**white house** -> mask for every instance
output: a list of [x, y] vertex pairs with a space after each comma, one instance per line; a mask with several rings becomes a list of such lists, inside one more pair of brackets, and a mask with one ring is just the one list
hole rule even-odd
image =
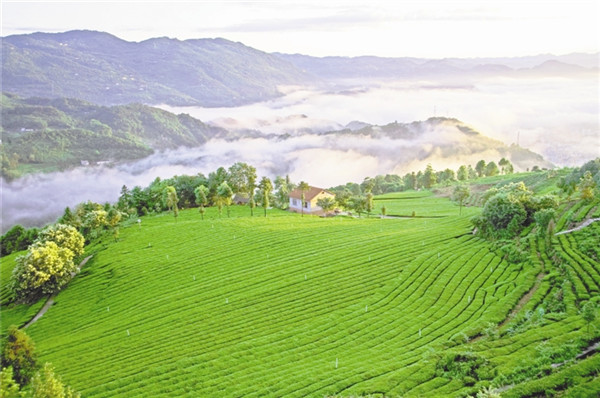
[[329, 198], [335, 199], [335, 195], [332, 193], [324, 189], [310, 186], [308, 191], [305, 191], [305, 202], [304, 209], [302, 209], [302, 191], [297, 188], [290, 192], [289, 197], [289, 210], [295, 212], [301, 212], [314, 214], [323, 212], [323, 209], [317, 205], [317, 201], [322, 198], [331, 197]]

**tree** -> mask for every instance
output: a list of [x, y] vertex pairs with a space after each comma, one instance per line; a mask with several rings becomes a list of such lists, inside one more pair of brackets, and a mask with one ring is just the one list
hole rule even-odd
[[228, 179], [228, 174], [225, 168], [220, 167], [214, 172], [209, 173], [208, 182], [209, 193], [208, 198], [211, 203], [218, 205], [219, 196], [217, 191], [219, 186]]
[[365, 210], [366, 206], [366, 198], [363, 196], [359, 196], [355, 195], [357, 196], [352, 196], [349, 201], [350, 208], [358, 213], [359, 219], [361, 214]]
[[116, 242], [119, 236], [119, 223], [121, 220], [122, 216], [121, 212], [114, 207], [111, 207], [108, 212], [107, 215], [107, 222], [108, 226], [112, 229], [114, 239], [115, 239]]
[[282, 209], [288, 208], [289, 200], [289, 196], [290, 188], [289, 177], [284, 178], [280, 176], [277, 176], [274, 181], [275, 188], [276, 192], [276, 196], [277, 206]]
[[126, 185], [123, 185], [121, 189], [120, 195], [117, 204], [118, 208], [124, 211], [126, 211], [131, 206], [133, 197], [132, 193], [129, 190]]
[[465, 165], [461, 165], [457, 171], [456, 176], [457, 174], [457, 179], [460, 181], [465, 181], [469, 179], [468, 170], [466, 166]]
[[301, 212], [301, 216], [303, 216], [303, 210], [306, 204], [305, 195], [305, 194], [310, 188], [310, 187], [307, 182], [301, 181], [298, 185], [298, 187], [301, 191], [301, 204], [302, 208]]
[[493, 162], [488, 163], [485, 168], [485, 175], [488, 176], [495, 176], [499, 174], [499, 170], [498, 167], [495, 162], [491, 161]]
[[66, 207], [63, 214], [60, 218], [58, 222], [64, 224], [70, 225], [76, 228], [80, 227], [80, 223], [78, 219], [74, 213], [73, 215], [73, 213], [69, 207]]
[[0, 374], [0, 398], [15, 398], [24, 397], [24, 393], [19, 391], [19, 386], [14, 379], [13, 374], [13, 370], [11, 366], [1, 369]]
[[452, 197], [453, 200], [458, 202], [459, 204], [459, 215], [461, 215], [462, 211], [462, 207], [464, 202], [470, 195], [470, 190], [469, 186], [464, 184], [459, 184], [461, 185], [456, 185], [453, 192]]
[[503, 174], [510, 174], [514, 171], [513, 166], [510, 161], [503, 157], [500, 161], [499, 160], [498, 166], [500, 166], [501, 172]]
[[199, 212], [201, 213], [202, 221], [204, 218], [205, 210], [204, 206], [208, 203], [208, 199], [207, 196], [209, 192], [208, 188], [207, 187], [203, 185], [199, 185], [194, 191], [195, 197], [195, 201], [200, 207]]
[[251, 217], [253, 214], [253, 208], [255, 207], [254, 198], [254, 192], [256, 188], [256, 181], [257, 177], [255, 168], [245, 163], [237, 162], [229, 168], [227, 181], [234, 193], [239, 193], [244, 195], [248, 195], [249, 201], [248, 203], [251, 210]]
[[438, 182], [446, 182], [446, 187], [450, 181], [451, 182], [456, 181], [456, 175], [454, 171], [448, 168], [446, 168], [446, 169], [442, 171], [437, 173], [438, 175], [438, 179], [437, 177]]
[[223, 205], [225, 205], [227, 209], [227, 216], [230, 217], [230, 206], [232, 202], [233, 191], [227, 182], [223, 181], [219, 186], [217, 190], [219, 205], [219, 212], [221, 215], [221, 210]]
[[404, 186], [406, 190], [416, 190], [417, 188], [417, 178], [416, 174], [413, 172], [405, 175], [403, 179], [404, 181]]
[[65, 386], [60, 377], [54, 374], [54, 369], [50, 363], [46, 363], [41, 371], [37, 372], [32, 381], [31, 391], [32, 393], [32, 398], [79, 398], [80, 394], [76, 392], [69, 386]]
[[173, 211], [175, 219], [178, 217], [178, 203], [179, 201], [176, 190], [174, 186], [169, 185], [165, 187], [163, 192], [164, 198], [165, 203], [168, 209]]
[[13, 325], [8, 328], [7, 335], [2, 351], [2, 356], [1, 360], [3, 369], [11, 366], [14, 380], [22, 387], [28, 384], [37, 367], [37, 355], [35, 352], [35, 346], [33, 340], [24, 332]]
[[336, 203], [334, 198], [328, 197], [322, 197], [324, 198], [319, 198], [317, 201], [317, 206], [321, 207], [325, 212], [328, 212], [334, 209]]
[[479, 160], [481, 161], [478, 161], [475, 167], [475, 171], [476, 171], [478, 177], [480, 177], [484, 176], [486, 166], [486, 162], [483, 160]]
[[595, 303], [588, 301], [582, 308], [581, 312], [583, 320], [587, 323], [587, 332], [589, 336], [589, 332], [590, 324], [594, 321], [595, 321], [597, 313]]
[[71, 279], [71, 275], [77, 271], [77, 268], [73, 261], [73, 254], [70, 250], [60, 247], [53, 242], [37, 242], [30, 246], [27, 254], [17, 257], [15, 267], [11, 279], [11, 286], [17, 300], [32, 301], [44, 294], [52, 294], [58, 292]]
[[365, 200], [365, 209], [367, 213], [368, 217], [370, 217], [370, 213], [371, 213], [374, 207], [373, 198], [373, 193], [369, 191], [366, 193]]
[[590, 171], [586, 171], [583, 176], [582, 176], [578, 185], [578, 188], [581, 193], [581, 197], [584, 201], [588, 202], [593, 200], [594, 196], [594, 192], [596, 188], [596, 183]]
[[46, 228], [39, 233], [37, 241], [49, 242], [50, 241], [55, 243], [61, 248], [70, 250], [75, 258], [83, 254], [84, 250], [84, 238], [74, 227], [62, 224], [56, 224]]
[[264, 209], [264, 215], [266, 218], [267, 214], [267, 209], [269, 206], [269, 198], [271, 193], [273, 189], [273, 186], [270, 179], [266, 177], [263, 177], [260, 182], [259, 184], [259, 188], [261, 193], [262, 205]]
[[39, 232], [37, 228], [26, 229], [22, 226], [17, 224], [7, 231], [6, 234], [0, 237], [0, 252], [2, 256], [15, 252], [24, 250], [36, 240]]
[[84, 253], [84, 238], [75, 228], [62, 224], [57, 224], [42, 231], [35, 242], [29, 248], [27, 253], [16, 258], [16, 265], [12, 273], [10, 285], [15, 296], [19, 300], [29, 301], [38, 297], [43, 294], [52, 294], [58, 292], [72, 277], [78, 270], [74, 258]]
[[422, 185], [423, 187], [428, 189], [432, 187], [437, 181], [437, 177], [431, 165], [432, 164], [428, 164], [423, 174], [422, 175]]
[[537, 230], [538, 236], [544, 236], [548, 229], [550, 223], [555, 217], [555, 210], [552, 208], [543, 208], [534, 213], [534, 218], [537, 225]]
[[255, 172], [248, 174], [248, 194], [249, 198], [248, 205], [250, 208], [251, 212], [251, 216], [253, 216], [253, 211], [256, 206], [255, 199], [256, 181], [257, 176], [255, 170], [253, 171]]
[[491, 197], [485, 204], [481, 215], [477, 216], [472, 219], [473, 224], [477, 227], [482, 235], [488, 237], [508, 239], [517, 235], [522, 229], [527, 218], [527, 213], [523, 205], [516, 197], [504, 192], [501, 192]]

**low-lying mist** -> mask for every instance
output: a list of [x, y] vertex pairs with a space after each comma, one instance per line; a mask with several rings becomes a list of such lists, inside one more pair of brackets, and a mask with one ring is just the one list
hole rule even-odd
[[[335, 135], [322, 133], [341, 129], [354, 120], [382, 126], [392, 122], [407, 123], [435, 116], [445, 116], [460, 119], [483, 134], [508, 144], [515, 143], [539, 153], [556, 165], [578, 165], [600, 155], [598, 77], [574, 78], [498, 78], [474, 81], [416, 81], [357, 84], [350, 82], [326, 88], [284, 87], [285, 95], [275, 100], [236, 108], [186, 108], [160, 107], [176, 113], [187, 113], [202, 120], [236, 131], [256, 130], [251, 138], [232, 140], [212, 140], [200, 148], [185, 148], [157, 153], [136, 162], [99, 167], [87, 167], [61, 172], [28, 176], [9, 182], [2, 180], [2, 232], [18, 223], [27, 226], [40, 226], [59, 217], [65, 208], [89, 200], [100, 203], [117, 201], [122, 186], [146, 186], [157, 177], [166, 178], [176, 175], [202, 173], [206, 175], [220, 166], [227, 167], [239, 160], [256, 166], [259, 176], [289, 175], [294, 182], [305, 180], [311, 185], [328, 187], [352, 181], [359, 182], [366, 177], [389, 173], [403, 174], [422, 169], [430, 162], [438, 170], [447, 167], [455, 169], [461, 164], [475, 164], [479, 159], [498, 160], [501, 154], [494, 150], [471, 153], [467, 136], [457, 143], [453, 132], [442, 129], [428, 130], [417, 139], [411, 141], [353, 134]], [[360, 128], [360, 124], [353, 123], [349, 127]]]
[[534, 76], [530, 77], [502, 77], [453, 80], [449, 78], [429, 81], [404, 81], [372, 82], [368, 85], [345, 81], [337, 86], [326, 88], [283, 87], [284, 96], [274, 100], [235, 108], [161, 107], [175, 113], [187, 113], [196, 118], [230, 129], [253, 129], [272, 134], [302, 132], [309, 128], [319, 131], [338, 129], [353, 121], [382, 125], [396, 121], [404, 123], [440, 116], [456, 118], [472, 126], [483, 134], [508, 144], [515, 143], [541, 154], [549, 161], [562, 166], [578, 166], [582, 159], [589, 159], [600, 155], [599, 76], [589, 74], [563, 77]]

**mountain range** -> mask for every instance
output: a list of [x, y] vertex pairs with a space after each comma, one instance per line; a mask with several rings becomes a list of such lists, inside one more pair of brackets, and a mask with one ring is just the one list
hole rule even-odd
[[514, 58], [482, 58], [464, 59], [450, 58], [438, 60], [413, 58], [349, 57], [317, 57], [263, 52], [240, 43], [222, 39], [206, 39], [180, 40], [163, 37], [137, 42], [128, 42], [105, 32], [87, 31], [71, 31], [62, 33], [38, 33], [3, 37], [2, 54], [3, 91], [26, 97], [77, 98], [103, 105], [114, 105], [138, 102], [146, 104], [193, 105], [208, 107], [228, 107], [268, 100], [282, 95], [280, 87], [287, 85], [319, 85], [345, 79], [421, 79], [434, 76], [448, 78], [460, 76], [527, 76], [531, 74], [553, 76], [598, 74], [598, 54], [543, 55]]

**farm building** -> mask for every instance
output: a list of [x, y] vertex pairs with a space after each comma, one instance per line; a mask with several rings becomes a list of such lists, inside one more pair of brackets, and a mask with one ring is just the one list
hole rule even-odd
[[[305, 201], [304, 212], [306, 213], [317, 214], [323, 212], [323, 209], [316, 204], [319, 199], [329, 197], [333, 199], [336, 198], [334, 194], [321, 188], [314, 187], [310, 186], [307, 192], [305, 190]], [[296, 188], [289, 193], [289, 210], [295, 212], [302, 212], [302, 201], [301, 197], [302, 193], [301, 189]]]

